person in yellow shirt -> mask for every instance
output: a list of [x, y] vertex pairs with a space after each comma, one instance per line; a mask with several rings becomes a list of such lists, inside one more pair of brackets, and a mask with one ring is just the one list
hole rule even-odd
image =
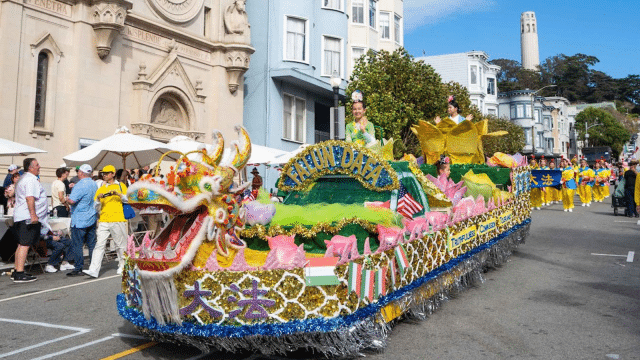
[[561, 163], [560, 170], [562, 170], [562, 197], [563, 207], [565, 212], [572, 212], [574, 207], [574, 192], [577, 187], [575, 179], [575, 172], [568, 159], [562, 159]]
[[[543, 206], [549, 206], [551, 203], [551, 194], [549, 191], [549, 187], [542, 187], [541, 189], [540, 187], [541, 193], [541, 201]], [[544, 156], [543, 154], [539, 162], [539, 170], [550, 170], [550, 169], [547, 165], [547, 161]]]
[[592, 188], [595, 183], [595, 174], [593, 170], [588, 166], [586, 159], [582, 158], [580, 162], [580, 167], [578, 170], [579, 177], [578, 186], [580, 198], [583, 206], [590, 206], [592, 201]]
[[593, 197], [595, 202], [603, 202], [605, 197], [604, 192], [605, 188], [604, 187], [605, 183], [608, 183], [608, 178], [606, 169], [604, 169], [600, 160], [597, 160], [595, 164], [595, 169], [593, 170], [595, 174], [595, 183], [593, 187]]
[[[555, 187], [547, 187], [548, 197], [549, 202], [553, 204], [554, 203], [560, 203], [562, 200], [562, 193], [560, 189]], [[549, 170], [562, 170], [557, 168], [553, 159], [552, 158], [549, 162]]]
[[[532, 209], [535, 209], [540, 210], [542, 205], [542, 193], [541, 188], [531, 188], [530, 197], [531, 205]], [[536, 170], [539, 168], [535, 159], [531, 159], [529, 162], [529, 165], [532, 170]]]
[[127, 189], [126, 184], [118, 182], [115, 178], [116, 168], [111, 165], [107, 165], [102, 169], [103, 185], [97, 190], [94, 200], [100, 204], [98, 226], [96, 232], [97, 242], [92, 254], [91, 263], [88, 270], [83, 270], [84, 273], [95, 278], [98, 278], [105, 250], [106, 242], [110, 234], [116, 246], [116, 251], [118, 262], [118, 274], [121, 274], [124, 264], [124, 252], [126, 248], [127, 234], [127, 221], [124, 216], [123, 208], [122, 204], [127, 201], [126, 193]]

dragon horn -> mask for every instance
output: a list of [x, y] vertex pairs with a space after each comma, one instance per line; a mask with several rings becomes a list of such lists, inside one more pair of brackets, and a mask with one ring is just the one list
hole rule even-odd
[[215, 130], [213, 132], [213, 150], [204, 157], [205, 161], [210, 165], [216, 167], [219, 163], [222, 157], [224, 149], [224, 139], [222, 135], [219, 131]]
[[239, 170], [243, 168], [247, 163], [251, 155], [251, 143], [249, 135], [243, 126], [238, 126], [234, 129], [239, 133], [239, 140], [240, 148], [237, 141], [233, 143], [235, 154], [232, 161], [232, 165]]

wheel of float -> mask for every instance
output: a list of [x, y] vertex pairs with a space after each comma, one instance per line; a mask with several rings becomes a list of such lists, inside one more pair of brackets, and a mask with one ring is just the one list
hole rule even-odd
[[614, 216], [618, 216], [618, 211], [617, 207], [614, 207]]

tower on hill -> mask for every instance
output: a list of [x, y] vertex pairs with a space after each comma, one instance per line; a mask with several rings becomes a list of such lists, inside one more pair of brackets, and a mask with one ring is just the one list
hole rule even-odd
[[532, 70], [536, 70], [540, 63], [539, 59], [538, 30], [536, 17], [534, 12], [530, 11], [521, 13], [521, 64], [524, 69]]

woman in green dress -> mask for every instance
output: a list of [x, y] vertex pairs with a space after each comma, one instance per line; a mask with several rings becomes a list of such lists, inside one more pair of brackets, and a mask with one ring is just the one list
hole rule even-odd
[[366, 107], [363, 100], [363, 95], [361, 91], [357, 90], [352, 95], [353, 104], [352, 107], [352, 112], [354, 121], [346, 125], [346, 141], [355, 143], [364, 146], [369, 146], [376, 143], [374, 125], [367, 120], [366, 115]]

